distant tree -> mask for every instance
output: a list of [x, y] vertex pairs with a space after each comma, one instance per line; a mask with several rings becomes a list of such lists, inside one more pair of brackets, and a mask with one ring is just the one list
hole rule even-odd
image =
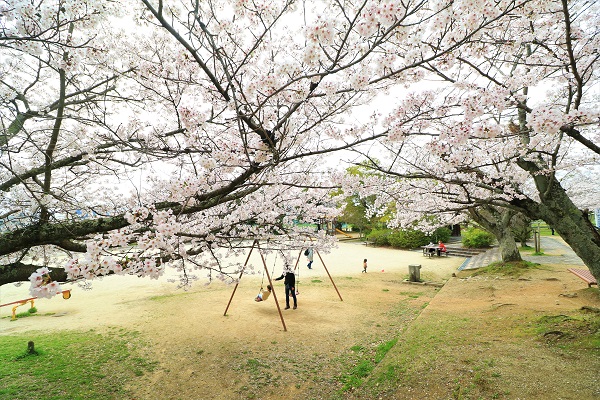
[[[369, 231], [373, 228], [377, 221], [377, 218], [372, 216], [370, 211], [375, 203], [376, 195], [371, 195], [364, 197], [353, 193], [346, 197], [342, 215], [339, 218], [359, 229], [361, 237], [363, 236], [365, 230]], [[369, 176], [370, 172], [368, 164], [362, 164], [350, 167], [346, 171], [346, 173], [359, 179], [365, 179]]]
[[365, 230], [369, 230], [373, 226], [370, 218], [367, 217], [368, 199], [362, 199], [355, 195], [346, 198], [345, 203], [344, 210], [339, 219], [351, 225], [359, 230], [361, 237], [364, 235]]

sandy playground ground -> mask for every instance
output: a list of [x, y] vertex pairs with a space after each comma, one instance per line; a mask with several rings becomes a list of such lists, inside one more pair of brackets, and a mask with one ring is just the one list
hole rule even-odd
[[[111, 276], [92, 282], [92, 290], [82, 290], [75, 284], [63, 285], [63, 289], [72, 289], [72, 299], [64, 300], [59, 296], [52, 299], [36, 299], [35, 304], [40, 314], [54, 314], [47, 318], [23, 319], [12, 323], [1, 317], [11, 316], [11, 306], [0, 308], [0, 333], [12, 333], [38, 329], [87, 329], [109, 324], [131, 326], [133, 322], [153, 317], [140, 312], [148, 298], [155, 296], [188, 295], [196, 293], [202, 296], [203, 301], [214, 305], [214, 315], [223, 315], [234, 286], [215, 282], [205, 287], [206, 281], [199, 279], [188, 292], [176, 288], [176, 284], [166, 281], [175, 275], [166, 275], [157, 280], [127, 276]], [[421, 278], [439, 282], [448, 279], [465, 260], [460, 257], [424, 257], [420, 251], [404, 251], [366, 246], [359, 243], [342, 243], [330, 253], [320, 255], [338, 288], [346, 277], [366, 278], [375, 275], [372, 279], [384, 280], [392, 275], [397, 280], [399, 275], [408, 275], [408, 264], [421, 264]], [[320, 308], [319, 303], [325, 300], [340, 300], [316, 252], [312, 271], [306, 267], [306, 258], [302, 255], [298, 266], [300, 270], [299, 291], [299, 307], [295, 314], [305, 314]], [[262, 274], [243, 276], [228, 312], [230, 321], [246, 316], [253, 320], [257, 318], [257, 309], [262, 324], [271, 324], [274, 329], [283, 329], [278, 314], [265, 319], [265, 313], [278, 313], [274, 303], [257, 304], [252, 300], [260, 288]], [[0, 304], [28, 298], [28, 282], [20, 286], [6, 285], [0, 287]], [[280, 258], [275, 261], [272, 255], [265, 260], [270, 273], [277, 277], [281, 275], [283, 266]], [[324, 289], [330, 286], [330, 290], [304, 293], [303, 284], [313, 280], [320, 280]], [[279, 302], [285, 306], [285, 299], [282, 280], [274, 283]], [[255, 249], [250, 259], [255, 268], [263, 268], [258, 253]], [[368, 271], [366, 275], [362, 274], [362, 260], [368, 258]], [[289, 321], [291, 332], [298, 317], [290, 316]], [[352, 303], [351, 299], [341, 291], [341, 295], [344, 301]], [[27, 311], [28, 305], [17, 308], [17, 312]], [[227, 329], [236, 329], [235, 323]], [[268, 284], [265, 276], [263, 285]], [[208, 308], [206, 304], [201, 307]]]
[[[498, 333], [503, 329], [517, 330], [520, 316], [543, 313], [558, 315], [578, 309], [583, 305], [600, 306], [598, 299], [573, 295], [581, 292], [585, 285], [566, 270], [567, 265], [551, 265], [520, 280], [476, 278], [451, 278], [465, 259], [460, 257], [424, 257], [420, 251], [404, 251], [366, 246], [360, 243], [340, 242], [338, 248], [321, 256], [343, 299], [339, 297], [317, 255], [312, 270], [307, 270], [305, 256], [301, 256], [298, 304], [298, 310], [283, 310], [285, 302], [282, 280], [274, 283], [287, 331], [283, 327], [273, 296], [262, 304], [253, 301], [261, 285], [261, 275], [243, 276], [226, 316], [223, 315], [234, 287], [216, 282], [206, 286], [199, 280], [190, 291], [179, 290], [164, 277], [158, 280], [112, 276], [93, 282], [93, 290], [85, 291], [74, 285], [71, 299], [36, 299], [38, 315], [10, 321], [10, 307], [0, 308], [0, 335], [32, 331], [91, 330], [98, 332], [115, 328], [141, 332], [140, 338], [147, 343], [147, 357], [157, 363], [157, 367], [129, 386], [134, 399], [276, 399], [287, 398], [330, 399], [342, 384], [335, 378], [352, 365], [352, 347], [374, 348], [383, 342], [401, 337], [390, 353], [392, 362], [403, 350], [403, 336], [423, 325], [449, 318], [474, 323], [468, 331], [440, 332], [449, 337], [439, 340], [438, 368], [415, 384], [407, 383], [384, 398], [413, 399], [450, 398], [458, 383], [471, 388], [478, 377], [472, 376], [473, 360], [498, 360], [490, 370], [490, 377], [483, 390], [493, 393], [505, 391], [516, 396], [503, 398], [553, 398], [535, 396], [545, 394], [567, 399], [597, 398], [592, 393], [600, 394], [596, 371], [600, 363], [571, 354], [568, 361], [561, 354], [531, 341], [498, 340]], [[0, 304], [29, 297], [26, 284], [19, 287], [8, 285], [0, 286]], [[421, 264], [421, 278], [426, 281], [447, 283], [443, 289], [432, 285], [405, 284], [410, 264]], [[272, 256], [266, 260], [269, 271], [279, 276], [282, 270], [281, 260], [274, 266]], [[345, 393], [345, 398], [371, 398], [357, 391]], [[259, 254], [254, 251], [249, 263], [261, 267]], [[368, 273], [361, 273], [363, 258], [368, 258]]]

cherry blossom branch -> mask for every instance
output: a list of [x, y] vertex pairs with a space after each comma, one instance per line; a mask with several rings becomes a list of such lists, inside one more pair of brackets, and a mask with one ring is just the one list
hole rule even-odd
[[560, 127], [560, 131], [566, 133], [570, 137], [576, 140], [600, 156], [600, 147], [593, 142], [582, 135], [579, 130], [575, 129], [574, 125], [564, 125]]
[[564, 16], [565, 30], [565, 39], [566, 49], [569, 60], [570, 68], [576, 83], [576, 95], [574, 105], [575, 110], [579, 108], [583, 95], [583, 80], [579, 73], [578, 65], [575, 59], [572, 42], [573, 36], [571, 26], [571, 19], [569, 11], [568, 0], [562, 0], [562, 7]]
[[158, 0], [159, 4], [158, 9], [155, 9], [148, 0], [141, 0], [147, 8], [167, 31], [185, 48], [198, 64], [218, 91], [226, 101], [230, 101], [230, 96], [213, 73], [208, 67], [206, 63], [202, 60], [197, 52], [190, 43], [183, 38], [172, 25], [167, 22], [163, 14], [163, 0]]

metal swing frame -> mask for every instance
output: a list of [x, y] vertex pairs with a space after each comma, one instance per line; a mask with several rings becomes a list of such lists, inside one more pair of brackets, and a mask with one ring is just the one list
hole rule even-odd
[[[223, 316], [227, 316], [227, 312], [231, 304], [244, 272], [244, 271], [248, 264], [249, 260], [254, 248], [258, 249], [263, 265], [264, 270], [268, 279], [270, 285], [272, 289], [272, 293], [280, 318], [284, 331], [287, 331], [287, 329], [281, 308], [279, 304], [274, 286], [263, 254], [260, 248], [259, 240], [255, 239], [252, 245], [233, 290]], [[341, 301], [343, 301], [342, 297], [318, 250], [314, 250], [317, 254], [321, 262]], [[294, 273], [298, 265], [302, 254], [302, 250], [301, 248], [294, 268]]]
[[[314, 249], [313, 251], [317, 254], [329, 278], [340, 299], [340, 301], [344, 301], [338, 289], [323, 260], [318, 250]], [[302, 249], [301, 249], [294, 267], [294, 273], [298, 267], [299, 262], [302, 255]], [[299, 277], [299, 272], [298, 275]]]

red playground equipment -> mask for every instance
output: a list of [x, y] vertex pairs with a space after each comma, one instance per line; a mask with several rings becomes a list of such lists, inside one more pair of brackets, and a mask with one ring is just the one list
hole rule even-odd
[[[3, 304], [0, 305], [0, 307], [16, 304], [12, 309], [12, 316], [11, 320], [16, 320], [16, 309], [20, 306], [27, 304], [29, 301], [30, 305], [30, 309], [34, 308], [34, 300], [38, 298], [37, 297], [33, 297], [31, 298], [25, 299], [12, 302]], [[69, 289], [57, 293], [62, 293], [63, 300], [64, 299], [69, 299], [71, 296], [71, 289]]]

